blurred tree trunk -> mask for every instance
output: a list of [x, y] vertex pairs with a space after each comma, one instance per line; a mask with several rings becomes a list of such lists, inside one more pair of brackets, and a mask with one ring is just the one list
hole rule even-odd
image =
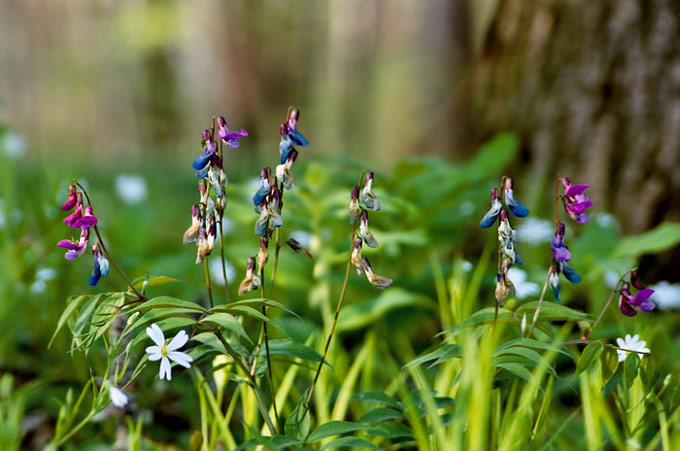
[[462, 90], [465, 104], [473, 106], [477, 135], [481, 138], [502, 130], [513, 130], [519, 133], [523, 143], [523, 158], [529, 162], [530, 177], [544, 180], [558, 173], [571, 177], [574, 182], [592, 184], [591, 195], [598, 208], [614, 211], [622, 221], [626, 232], [641, 232], [664, 220], [680, 220], [680, 5], [670, 0], [564, 0], [546, 1], [500, 0], [481, 43], [478, 57], [467, 82], [474, 88]]

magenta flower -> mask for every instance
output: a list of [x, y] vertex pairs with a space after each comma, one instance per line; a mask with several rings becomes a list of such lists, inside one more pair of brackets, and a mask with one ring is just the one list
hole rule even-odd
[[89, 227], [81, 229], [81, 233], [80, 238], [77, 242], [72, 240], [61, 240], [57, 245], [57, 247], [68, 249], [65, 255], [65, 259], [72, 261], [83, 255], [87, 247], [89, 239]]
[[229, 132], [226, 120], [222, 116], [218, 116], [218, 136], [229, 148], [234, 149], [239, 147], [239, 143], [238, 139], [244, 137], [248, 137], [248, 133], [244, 128], [239, 132]]
[[92, 227], [97, 225], [97, 218], [93, 214], [92, 207], [88, 205], [85, 209], [83, 215], [74, 221], [73, 227], [77, 227], [83, 229]]
[[71, 210], [76, 206], [77, 202], [77, 198], [76, 187], [75, 185], [71, 185], [70, 187], [69, 185], [69, 199], [61, 206], [61, 210], [64, 211], [69, 211]]
[[571, 254], [567, 247], [565, 246], [564, 242], [565, 230], [565, 226], [563, 223], [559, 223], [553, 239], [551, 243], [551, 247], [555, 260], [563, 262], [567, 261], [571, 259]]
[[589, 221], [589, 219], [585, 212], [586, 209], [592, 206], [592, 202], [585, 193], [583, 192], [591, 186], [586, 184], [578, 185], [572, 185], [569, 179], [563, 176], [562, 181], [565, 190], [565, 194], [562, 199], [564, 204], [565, 210], [570, 217], [578, 223], [585, 223]]
[[630, 291], [630, 284], [626, 281], [622, 286], [620, 290], [619, 306], [622, 313], [627, 316], [632, 317], [636, 315], [639, 310], [644, 312], [652, 310], [656, 307], [655, 303], [649, 299], [654, 292], [654, 290], [646, 288], [640, 290], [634, 297]]
[[79, 228], [79, 225], [75, 225], [82, 215], [83, 209], [82, 195], [79, 192], [76, 197], [75, 211], [64, 219], [63, 221], [65, 224], [75, 228]]

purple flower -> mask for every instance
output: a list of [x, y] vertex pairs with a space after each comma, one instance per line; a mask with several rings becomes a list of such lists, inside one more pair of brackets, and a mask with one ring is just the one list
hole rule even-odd
[[620, 290], [619, 306], [622, 313], [627, 316], [632, 317], [636, 315], [639, 310], [644, 312], [652, 310], [656, 307], [655, 303], [649, 299], [654, 292], [654, 290], [648, 288], [644, 288], [638, 291], [638, 292], [634, 297], [630, 291], [630, 284], [626, 281], [622, 286]]
[[514, 183], [511, 178], [507, 178], [505, 182], [505, 186], [504, 190], [505, 194], [505, 203], [510, 210], [513, 215], [517, 217], [525, 217], [529, 214], [529, 210], [519, 202], [514, 199], [514, 191], [513, 193]]
[[488, 228], [492, 226], [495, 222], [502, 208], [502, 205], [499, 197], [499, 193], [496, 187], [491, 189], [491, 201], [492, 203], [491, 208], [485, 215], [481, 221], [479, 225], [483, 228]]
[[76, 207], [75, 211], [64, 219], [63, 221], [65, 224], [75, 228], [80, 227], [76, 223], [82, 215], [82, 209], [83, 205], [82, 200], [82, 194], [78, 193], [75, 207]]
[[61, 206], [61, 210], [64, 211], [69, 211], [71, 210], [76, 206], [77, 202], [77, 198], [76, 187], [75, 185], [71, 185], [70, 187], [69, 185], [69, 199]]
[[571, 254], [567, 247], [564, 245], [565, 227], [564, 223], [559, 223], [553, 239], [551, 243], [551, 247], [555, 260], [563, 262], [567, 261], [571, 259]]
[[83, 215], [74, 221], [73, 227], [77, 227], [83, 229], [92, 227], [97, 225], [97, 218], [93, 214], [92, 207], [88, 205], [85, 209]]
[[88, 282], [92, 286], [96, 286], [99, 281], [102, 277], [107, 277], [110, 269], [109, 261], [106, 258], [102, 253], [97, 243], [92, 247], [92, 251], [94, 256], [94, 267], [93, 272]]
[[569, 179], [563, 176], [562, 181], [565, 191], [565, 195], [562, 197], [565, 210], [570, 217], [578, 223], [585, 223], [589, 221], [589, 219], [585, 212], [586, 209], [592, 206], [592, 202], [585, 193], [583, 192], [591, 186], [586, 184], [578, 185], [572, 185]]
[[280, 132], [281, 138], [279, 146], [279, 150], [281, 159], [281, 164], [284, 164], [288, 157], [289, 152], [294, 149], [293, 144], [294, 144], [288, 133], [288, 127], [285, 122], [280, 124]]
[[83, 255], [87, 247], [89, 238], [89, 228], [82, 228], [80, 238], [77, 242], [70, 240], [62, 240], [58, 242], [57, 247], [68, 249], [65, 255], [65, 259], [72, 261]]
[[239, 132], [229, 132], [226, 120], [222, 116], [218, 116], [218, 136], [229, 148], [234, 149], [239, 147], [239, 143], [238, 139], [244, 137], [248, 136], [247, 130], [243, 129]]
[[204, 168], [209, 164], [213, 156], [216, 155], [216, 151], [215, 146], [211, 138], [209, 130], [204, 130], [202, 135], [203, 141], [204, 150], [200, 153], [192, 163], [192, 167], [197, 171], [197, 175], [200, 179], [203, 172]]
[[308, 145], [307, 139], [301, 134], [297, 130], [297, 122], [299, 119], [300, 114], [299, 110], [293, 107], [289, 107], [288, 116], [287, 121], [288, 135], [295, 145], [298, 145], [303, 147]]

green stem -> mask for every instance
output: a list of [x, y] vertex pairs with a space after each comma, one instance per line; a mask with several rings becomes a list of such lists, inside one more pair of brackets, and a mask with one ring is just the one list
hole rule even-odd
[[[263, 326], [262, 328], [266, 353], [267, 369], [272, 402], [276, 424], [278, 425], [278, 412], [276, 402], [276, 396], [274, 386], [270, 353], [268, 337], [268, 331], [266, 322], [263, 321]], [[264, 268], [260, 267], [261, 295], [264, 299]], [[267, 307], [265, 304], [262, 308], [262, 313], [266, 318], [267, 311]]]
[[209, 269], [208, 258], [207, 254], [203, 259], [204, 265], [204, 269], [206, 281], [206, 284], [208, 292], [209, 297], [210, 309], [214, 308], [214, 303], [212, 294], [211, 281]]
[[552, 265], [549, 269], [548, 274], [546, 280], [542, 289], [537, 308], [533, 317], [531, 325], [529, 329], [527, 337], [531, 337], [531, 336], [539, 315], [547, 288], [550, 278], [552, 271]]
[[220, 219], [218, 223], [220, 231], [220, 249], [222, 268], [224, 283], [225, 294], [226, 302], [229, 303], [230, 299], [228, 288], [228, 281], [226, 269], [226, 263], [224, 251], [224, 236], [222, 226], [223, 228], [222, 219], [223, 215], [223, 211], [219, 211]]
[[588, 328], [584, 334], [583, 338], [585, 339], [589, 336], [592, 331], [602, 318], [604, 314], [608, 308], [615, 295], [619, 290], [619, 286], [623, 281], [627, 274], [637, 269], [638, 268], [634, 268], [627, 271], [620, 277], [612, 291], [603, 309], [598, 317], [594, 323]]

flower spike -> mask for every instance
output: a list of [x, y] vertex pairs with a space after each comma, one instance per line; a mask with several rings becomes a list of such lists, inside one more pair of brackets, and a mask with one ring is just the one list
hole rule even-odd
[[363, 260], [363, 266], [362, 268], [367, 278], [371, 284], [380, 289], [384, 289], [390, 286], [393, 282], [393, 280], [386, 277], [374, 274], [371, 267], [370, 263], [368, 259], [364, 257]]

